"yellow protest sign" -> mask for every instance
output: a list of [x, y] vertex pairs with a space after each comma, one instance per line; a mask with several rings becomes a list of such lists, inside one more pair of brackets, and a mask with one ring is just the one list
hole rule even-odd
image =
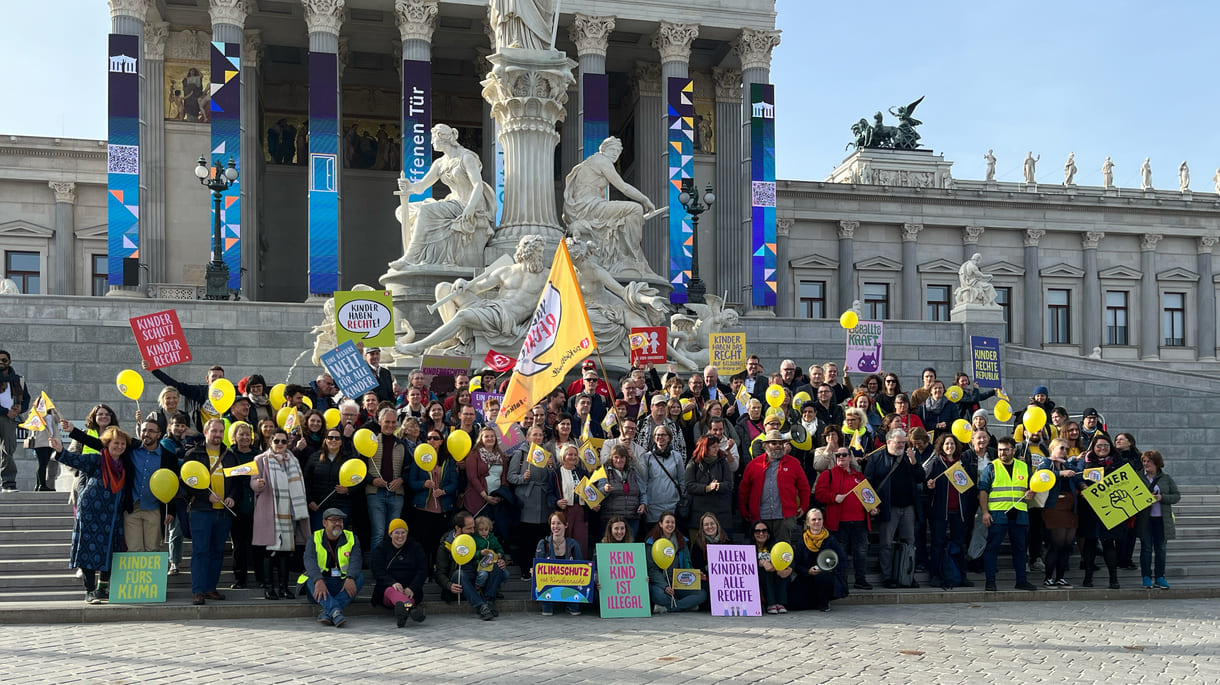
[[974, 482], [962, 466], [961, 462], [958, 462], [944, 472], [944, 475], [958, 492], [963, 494], [973, 486]]
[[719, 374], [726, 377], [745, 371], [746, 357], [746, 342], [745, 333], [711, 333], [709, 337], [709, 352], [711, 364], [717, 368]]
[[879, 496], [867, 479], [863, 479], [851, 492], [860, 500], [866, 511], [871, 511], [880, 505], [880, 500]]
[[1083, 491], [1084, 496], [1107, 529], [1111, 529], [1152, 505], [1155, 500], [1145, 483], [1129, 463], [1121, 467]]
[[701, 589], [701, 577], [698, 571], [694, 569], [673, 569], [673, 588], [676, 590], [697, 590]]

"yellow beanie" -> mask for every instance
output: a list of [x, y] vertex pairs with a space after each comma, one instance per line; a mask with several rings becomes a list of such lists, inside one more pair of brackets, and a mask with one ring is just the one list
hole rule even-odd
[[406, 531], [409, 529], [406, 522], [399, 518], [394, 518], [390, 523], [388, 527], [388, 532], [391, 533], [399, 529]]

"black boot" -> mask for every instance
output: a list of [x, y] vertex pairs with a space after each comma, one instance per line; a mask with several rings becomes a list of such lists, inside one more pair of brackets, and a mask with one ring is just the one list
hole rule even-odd
[[282, 598], [289, 599], [293, 597], [293, 593], [289, 589], [288, 566], [288, 553], [278, 554], [276, 555], [275, 568], [276, 580], [279, 585], [279, 593]]
[[268, 600], [278, 600], [279, 596], [276, 591], [274, 585], [274, 574], [272, 566], [272, 561], [269, 556], [264, 556], [261, 564], [263, 571], [263, 577], [266, 582], [264, 596]]

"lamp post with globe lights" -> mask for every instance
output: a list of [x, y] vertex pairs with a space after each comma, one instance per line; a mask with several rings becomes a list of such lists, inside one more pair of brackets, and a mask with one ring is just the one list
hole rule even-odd
[[235, 166], [234, 160], [230, 158], [226, 168], [218, 158], [212, 168], [208, 168], [206, 157], [201, 154], [194, 172], [202, 185], [211, 191], [214, 205], [213, 218], [213, 240], [212, 259], [206, 268], [206, 283], [205, 298], [211, 300], [230, 300], [229, 269], [223, 259], [222, 236], [222, 197], [238, 178], [239, 173]]
[[683, 181], [683, 189], [679, 196], [679, 201], [684, 207], [692, 222], [693, 239], [692, 244], [692, 267], [691, 280], [687, 288], [687, 299], [689, 303], [705, 304], [706, 286], [700, 276], [699, 229], [698, 223], [700, 215], [711, 208], [716, 200], [711, 184], [707, 185], [701, 199], [692, 178]]

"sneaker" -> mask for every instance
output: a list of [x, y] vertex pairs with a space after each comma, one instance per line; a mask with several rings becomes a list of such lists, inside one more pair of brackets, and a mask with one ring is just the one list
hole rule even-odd
[[1056, 582], [1052, 579], [1048, 578], [1044, 580], [1044, 586], [1051, 588], [1057, 587]]
[[480, 618], [485, 621], [489, 621], [494, 619], [495, 617], [490, 608], [485, 602], [479, 607], [478, 612]]
[[318, 614], [316, 618], [316, 622], [323, 625], [333, 625], [331, 617], [326, 614], [324, 610]]
[[784, 605], [775, 605], [778, 614], [786, 614], [789, 612], [788, 611]]
[[826, 613], [832, 611], [828, 603], [827, 605], [817, 608], [821, 612]]
[[423, 605], [416, 605], [411, 608], [410, 615], [411, 620], [418, 623], [424, 621], [426, 618], [426, 613]]
[[1064, 579], [1060, 578], [1055, 581], [1057, 587], [1064, 588], [1072, 588], [1073, 586], [1072, 584]]
[[526, 568], [521, 571], [520, 578], [523, 581], [527, 581], [531, 580], [532, 574], [530, 569]]
[[109, 597], [108, 592], [108, 587], [105, 585], [100, 585], [95, 592], [95, 594], [99, 602], [108, 602]]
[[234, 590], [242, 590], [247, 589], [246, 583], [242, 582], [235, 582], [229, 585], [229, 589]]
[[492, 613], [493, 617], [498, 618], [500, 613], [496, 604], [494, 600], [487, 600], [486, 603], [490, 609]]
[[766, 608], [766, 613], [768, 614], [775, 615], [779, 613], [778, 610], [777, 605], [772, 605]]
[[84, 601], [88, 604], [100, 604], [101, 600], [97, 597], [95, 591], [87, 591], [85, 595], [85, 599]]
[[865, 580], [860, 580], [862, 581], [857, 581], [854, 585], [854, 589], [869, 590], [875, 589], [873, 585]]
[[1017, 582], [1014, 586], [1016, 589], [1028, 591], [1036, 591], [1037, 587], [1031, 583], [1027, 581]]
[[994, 592], [998, 591], [997, 584], [993, 581], [988, 581], [985, 585], [985, 592]]
[[345, 624], [346, 620], [344, 616], [341, 611], [336, 609], [332, 612], [331, 619], [333, 626], [337, 628], [341, 627]]
[[668, 609], [662, 605], [658, 604], [654, 604], [652, 610], [653, 614], [663, 614], [668, 612]]
[[395, 603], [394, 610], [397, 628], [401, 628], [405, 626], [410, 611], [405, 602], [400, 601]]
[[19, 491], [17, 487], [14, 483], [6, 483], [0, 488], [3, 492], [8, 493], [14, 493]]
[[168, 575], [178, 575], [180, 571], [179, 572], [178, 564], [174, 562], [170, 562], [168, 569]]
[[576, 605], [569, 605], [567, 608], [567, 613], [571, 616], [580, 616], [582, 612], [580, 608]]
[[1164, 577], [1157, 577], [1155, 581], [1155, 587], [1159, 589], [1169, 589], [1169, 585], [1167, 581]]
[[1146, 589], [1151, 589], [1153, 586], [1153, 579], [1149, 576], [1142, 576], [1142, 587]]
[[548, 617], [553, 615], [553, 609], [550, 607], [546, 607], [541, 610], [541, 615], [544, 616], [548, 616]]
[[1039, 558], [1035, 558], [1029, 565], [1031, 570], [1040, 572], [1045, 570], [1045, 566], [1043, 560]]

